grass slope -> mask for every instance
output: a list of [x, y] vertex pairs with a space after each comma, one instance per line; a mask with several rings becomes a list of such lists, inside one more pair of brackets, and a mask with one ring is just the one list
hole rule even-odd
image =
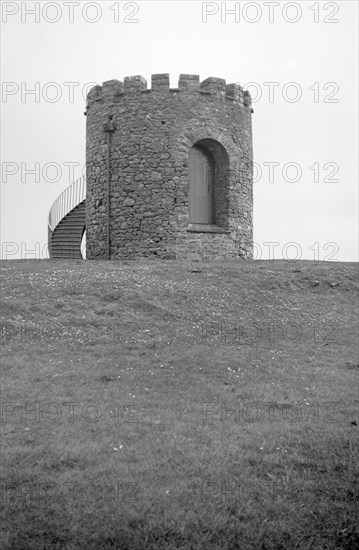
[[357, 508], [358, 486], [358, 427], [357, 268], [355, 264], [271, 261], [220, 263], [154, 262], [2, 261], [3, 282], [2, 333], [3, 368], [2, 431], [2, 548], [31, 549], [225, 549], [351, 549], [359, 545]]

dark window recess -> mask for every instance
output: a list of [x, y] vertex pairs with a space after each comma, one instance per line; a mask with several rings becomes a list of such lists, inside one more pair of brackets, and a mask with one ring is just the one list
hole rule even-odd
[[190, 150], [188, 159], [190, 192], [189, 193], [189, 221], [193, 224], [214, 224], [214, 214], [215, 210], [214, 199], [215, 171], [215, 165], [213, 155], [204, 147], [194, 145]]

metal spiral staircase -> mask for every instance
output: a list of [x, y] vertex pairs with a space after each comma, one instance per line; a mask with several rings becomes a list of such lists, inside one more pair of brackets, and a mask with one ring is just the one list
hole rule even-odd
[[50, 259], [83, 259], [81, 248], [81, 244], [85, 229], [86, 180], [84, 175], [62, 192], [55, 201], [50, 209], [48, 221], [48, 247]]

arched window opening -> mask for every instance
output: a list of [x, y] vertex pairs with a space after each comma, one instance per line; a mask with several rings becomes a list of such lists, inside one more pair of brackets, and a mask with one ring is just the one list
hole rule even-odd
[[[196, 231], [201, 228], [197, 226], [202, 226], [204, 231], [210, 230], [211, 231], [228, 229], [229, 211], [228, 213], [229, 197], [229, 158], [226, 149], [216, 140], [209, 138], [205, 138], [195, 143], [189, 151], [188, 160], [189, 182], [189, 193], [188, 197], [189, 215], [189, 222], [190, 226], [196, 226]], [[213, 226], [206, 228], [204, 226]]]
[[214, 224], [215, 216], [215, 162], [212, 154], [204, 147], [199, 145], [195, 145], [190, 149], [189, 156], [189, 180], [190, 184], [189, 189], [189, 221], [193, 224]]

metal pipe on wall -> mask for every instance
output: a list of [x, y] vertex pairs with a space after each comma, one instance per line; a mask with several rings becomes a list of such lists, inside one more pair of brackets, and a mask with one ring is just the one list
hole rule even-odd
[[106, 227], [107, 225], [106, 246], [106, 254], [107, 260], [110, 260], [110, 143], [111, 145], [110, 136], [111, 132], [115, 130], [113, 119], [113, 115], [108, 115], [108, 121], [104, 123], [104, 130], [107, 135], [106, 175], [106, 186], [107, 204]]
[[107, 131], [107, 187], [107, 260], [110, 260], [110, 214], [109, 209], [110, 211], [110, 131]]

